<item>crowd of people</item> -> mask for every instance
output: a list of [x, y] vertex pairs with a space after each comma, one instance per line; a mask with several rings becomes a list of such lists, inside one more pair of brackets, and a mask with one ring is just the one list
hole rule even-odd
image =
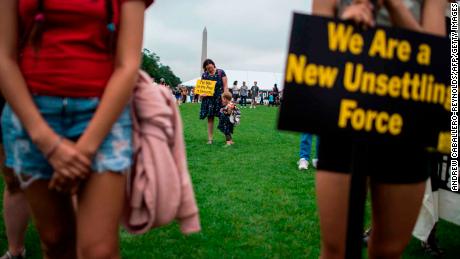
[[281, 104], [282, 93], [278, 89], [277, 84], [274, 84], [273, 89], [269, 91], [265, 90], [261, 90], [258, 85], [257, 81], [254, 81], [253, 86], [249, 89], [246, 85], [245, 81], [242, 82], [242, 86], [238, 88], [238, 81], [234, 81], [231, 89], [232, 97], [234, 102], [239, 104], [243, 108], [247, 108], [248, 100], [249, 99], [250, 104], [249, 108], [255, 108], [259, 105], [278, 106]]
[[[249, 90], [244, 80], [241, 87], [238, 86], [238, 81], [234, 81], [233, 85], [228, 89], [232, 96], [232, 101], [238, 104], [243, 108], [247, 108], [249, 102], [249, 108], [255, 108], [260, 105], [276, 107], [280, 105], [282, 101], [282, 92], [278, 88], [277, 84], [274, 84], [272, 90], [263, 90], [259, 88], [256, 81], [254, 81], [254, 84]], [[179, 85], [175, 88], [168, 86], [171, 90], [174, 97], [176, 98], [178, 105], [185, 103], [201, 103], [201, 99], [199, 94], [195, 94], [195, 88], [182, 85]], [[160, 83], [164, 84], [164, 80], [163, 83], [160, 79]]]
[[[4, 216], [8, 241], [8, 250], [2, 259], [25, 258], [24, 235], [31, 216], [38, 231], [44, 258], [119, 258], [119, 225], [125, 197], [126, 176], [131, 169], [133, 153], [132, 143], [133, 125], [129, 104], [139, 69], [143, 34], [144, 10], [154, 1], [140, 0], [105, 1], [103, 5], [95, 5], [88, 1], [71, 6], [61, 1], [21, 1], [0, 1], [0, 87], [6, 101], [1, 120], [5, 167], [1, 170], [6, 183], [4, 193]], [[303, 133], [300, 148], [299, 170], [308, 169], [310, 163], [317, 168], [316, 189], [321, 235], [321, 258], [344, 258], [345, 253], [351, 164], [363, 164], [369, 178], [369, 188], [372, 195], [372, 230], [368, 241], [370, 258], [400, 258], [410, 239], [421, 204], [425, 183], [429, 174], [423, 161], [427, 154], [417, 143], [396, 149], [394, 143], [364, 143], [358, 139], [350, 139], [342, 136], [320, 135], [316, 140], [317, 157], [311, 157], [312, 135]], [[352, 21], [364, 27], [372, 27], [381, 24], [442, 36], [446, 35], [444, 14], [447, 2], [443, 0], [314, 0], [312, 14]], [[214, 119], [219, 118], [218, 128], [225, 137], [225, 148], [234, 145], [233, 133], [241, 118], [240, 108], [254, 108], [268, 100], [268, 106], [278, 106], [283, 99], [276, 83], [271, 91], [261, 91], [256, 81], [250, 89], [244, 81], [240, 87], [236, 80], [229, 89], [225, 71], [216, 67], [214, 60], [208, 59], [203, 62], [203, 80], [217, 81], [213, 96], [193, 95], [192, 101], [201, 101], [199, 118], [207, 121], [207, 144], [214, 144]], [[178, 104], [185, 102], [192, 92], [184, 86], [172, 90]], [[59, 14], [70, 10], [76, 17]], [[381, 166], [370, 169], [369, 164]], [[166, 85], [163, 78], [159, 85]], [[56, 74], [61, 77], [49, 77]]]

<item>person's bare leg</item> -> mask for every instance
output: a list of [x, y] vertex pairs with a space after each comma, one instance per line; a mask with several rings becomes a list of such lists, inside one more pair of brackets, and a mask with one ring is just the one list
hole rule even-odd
[[[10, 169], [3, 166], [2, 169], [4, 177], [5, 183], [3, 198], [3, 213], [4, 221], [8, 243], [8, 251], [13, 255], [20, 255], [23, 251], [25, 247], [24, 243], [25, 241], [25, 235], [30, 215], [28, 204], [24, 193], [20, 189], [19, 183], [14, 174], [13, 170]], [[0, 161], [2, 164], [5, 159], [3, 145], [0, 144]]]
[[25, 247], [24, 243], [25, 239], [25, 235], [30, 215], [29, 211], [29, 207], [24, 193], [20, 192], [11, 193], [7, 188], [4, 189], [3, 204], [3, 213], [6, 232], [8, 243], [8, 251], [13, 255], [20, 255], [23, 251]]
[[33, 183], [25, 190], [25, 194], [29, 203], [34, 222], [39, 234], [42, 246], [42, 251], [45, 258], [65, 258], [71, 259], [76, 258], [76, 247], [75, 218], [74, 209], [72, 205], [71, 196], [67, 194], [62, 194], [48, 189], [48, 185], [49, 181], [43, 180], [38, 180]]
[[119, 239], [118, 234], [119, 228], [119, 224], [123, 209], [125, 190], [125, 176], [120, 174], [112, 173], [93, 173], [84, 185], [80, 191], [78, 199], [79, 204], [77, 214], [77, 236], [78, 252], [79, 258], [89, 259], [96, 258], [120, 258], [119, 249]]
[[371, 182], [372, 204], [372, 227], [371, 236], [369, 242], [369, 258], [373, 259], [380, 258], [392, 259], [400, 258], [405, 248], [411, 239], [411, 235], [420, 211], [425, 187], [425, 182], [410, 184], [380, 184]]
[[214, 122], [214, 117], [208, 117], [208, 141], [212, 141], [213, 139]]
[[77, 212], [78, 208], [78, 199], [77, 195], [72, 195], [72, 203], [74, 210], [75, 214]]
[[345, 255], [346, 233], [348, 213], [348, 209], [350, 182], [351, 177], [347, 174], [338, 173], [326, 171], [318, 171], [316, 175], [316, 188], [321, 235], [321, 258], [324, 259], [338, 258], [342, 259]]

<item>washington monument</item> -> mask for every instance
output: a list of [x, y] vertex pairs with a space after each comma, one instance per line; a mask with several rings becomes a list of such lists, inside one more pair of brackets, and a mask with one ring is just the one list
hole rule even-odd
[[202, 67], [202, 65], [207, 58], [207, 31], [206, 26], [203, 31], [202, 42], [202, 53], [201, 57], [200, 72], [200, 78], [204, 71]]

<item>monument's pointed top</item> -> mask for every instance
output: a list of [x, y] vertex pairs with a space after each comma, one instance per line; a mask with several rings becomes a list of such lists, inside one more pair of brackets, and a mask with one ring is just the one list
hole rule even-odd
[[207, 32], [207, 29], [205, 25], [203, 32]]

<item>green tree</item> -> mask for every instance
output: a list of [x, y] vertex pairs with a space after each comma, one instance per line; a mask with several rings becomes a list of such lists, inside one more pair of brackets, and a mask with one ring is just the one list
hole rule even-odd
[[162, 78], [164, 78], [166, 83], [167, 84], [172, 87], [175, 87], [180, 84], [181, 80], [180, 78], [176, 76], [169, 66], [160, 63], [160, 58], [153, 52], [147, 49], [143, 49], [143, 57], [142, 61], [141, 68], [145, 71], [157, 82]]

